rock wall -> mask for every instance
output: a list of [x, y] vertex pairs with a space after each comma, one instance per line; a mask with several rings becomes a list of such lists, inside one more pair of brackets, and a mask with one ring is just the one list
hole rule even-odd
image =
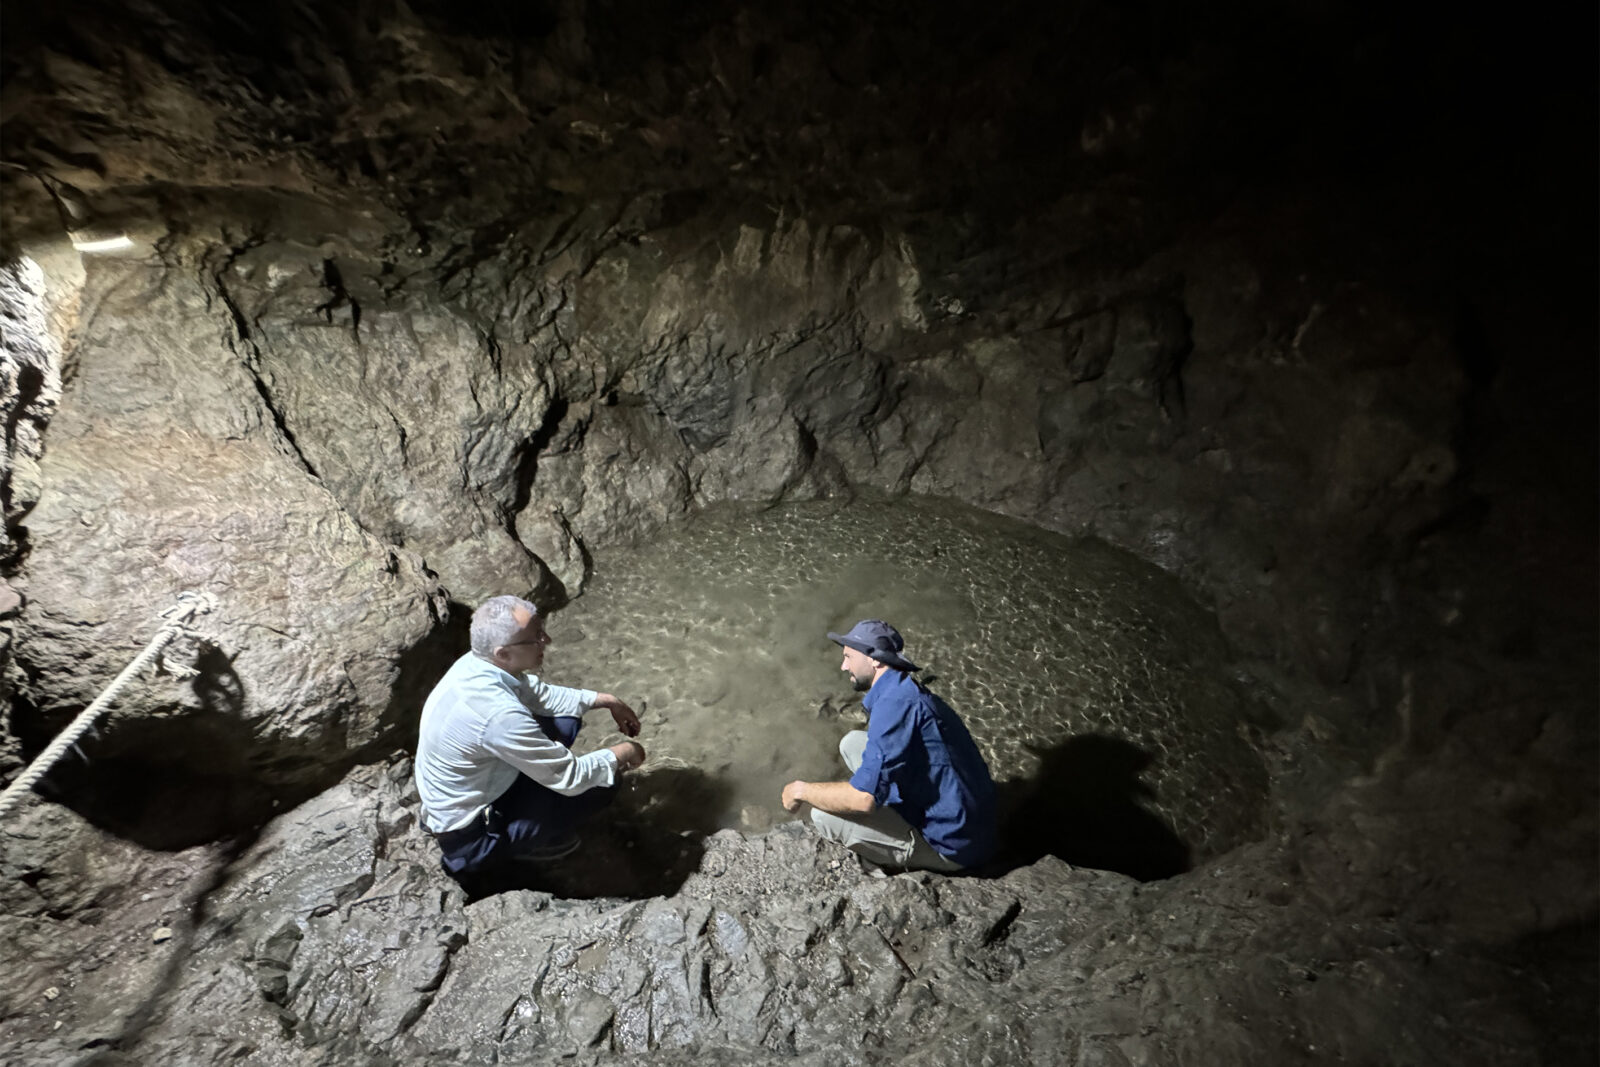
[[[1341, 693], [1322, 713], [1355, 748], [1369, 752], [1396, 734], [1402, 672], [1384, 652], [1407, 623], [1386, 607], [1419, 537], [1478, 508], [1459, 446], [1489, 369], [1471, 324], [1482, 280], [1452, 277], [1453, 210], [1472, 190], [1434, 197], [1427, 182], [1451, 156], [1393, 140], [1351, 118], [1392, 108], [1345, 61], [1354, 50], [1402, 87], [1407, 21], [1379, 48], [1342, 11], [1302, 12], [1279, 23], [1174, 20], [1158, 48], [1135, 14], [1001, 5], [963, 34], [949, 9], [921, 36], [907, 33], [892, 6], [834, 19], [716, 4], [668, 14], [627, 4], [561, 5], [495, 18], [377, 2], [336, 15], [276, 4], [216, 8], [171, 0], [148, 9], [23, 12], [7, 54], [31, 107], [7, 122], [18, 161], [3, 171], [8, 249], [59, 260], [61, 229], [133, 233], [147, 288], [187, 292], [148, 306], [167, 344], [228, 354], [173, 369], [203, 434], [262, 441], [366, 535], [416, 554], [459, 604], [508, 588], [555, 603], [581, 592], [591, 547], [637, 537], [706, 502], [817, 497], [861, 486], [955, 497], [1057, 530], [1105, 537], [1180, 575], [1216, 607], [1229, 639], [1287, 694], [1305, 674]], [[73, 396], [132, 429], [167, 404], [168, 381], [145, 372]], [[65, 357], [86, 369], [120, 343], [102, 312], [117, 271], [95, 269], [82, 285], [87, 309]], [[81, 282], [62, 267], [45, 303], [71, 324]], [[64, 709], [71, 684], [33, 670], [34, 705]], [[1391, 161], [1395, 181], [1367, 180], [1360, 152]], [[1279, 54], [1291, 41], [1304, 69], [1286, 82]], [[1318, 78], [1353, 91], [1343, 110], [1317, 88]], [[1263, 111], [1260, 84], [1286, 94]]]
[[[92, 774], [50, 782], [93, 820], [38, 802], [4, 831], [5, 1045], [34, 1060], [312, 1063], [644, 1052], [659, 1060], [895, 1061], [1585, 1062], [1594, 1060], [1595, 607], [1595, 569], [1593, 81], [1590, 33], [1464, 12], [1451, 20], [1333, 4], [1265, 13], [1253, 6], [811, 5], [568, 3], [512, 5], [73, 2], [5, 7], [0, 286], [5, 685], [0, 775], [8, 775], [141, 647], [174, 593], [198, 586], [223, 602], [167, 659], [198, 674], [137, 679], [95, 743]], [[1278, 833], [1152, 888], [1042, 862], [989, 880], [868, 879], [794, 831], [700, 841], [626, 900], [583, 905], [527, 893], [465, 906], [434, 870], [408, 799], [372, 760], [407, 740], [427, 684], [461, 644], [459, 605], [507, 588], [557, 604], [583, 590], [593, 547], [636, 539], [707, 502], [838, 496], [860, 488], [952, 496], [1056, 530], [1101, 536], [1169, 569], [1207, 601], [1286, 728], [1267, 743]], [[115, 258], [69, 252], [69, 239], [120, 234], [132, 247]], [[927, 1028], [929, 1047], [901, 1048], [888, 1035]], [[263, 828], [274, 808], [328, 790]]]
[[[120, 652], [138, 644], [127, 609], [196, 585], [213, 589], [275, 636], [217, 642], [237, 671], [242, 649], [273, 647], [244, 687], [279, 723], [261, 735], [349, 750], [374, 739], [395, 673], [342, 669], [331, 713], [312, 633], [339, 630], [396, 658], [432, 631], [423, 566], [463, 605], [507, 589], [556, 601], [581, 592], [589, 547], [639, 537], [695, 507], [727, 499], [762, 501], [848, 492], [851, 486], [956, 497], [1058, 530], [1096, 535], [1131, 548], [1209, 592], [1231, 640], [1247, 655], [1345, 683], [1361, 654], [1375, 588], [1418, 532], [1457, 504], [1455, 439], [1467, 385], [1443, 326], [1351, 282], [1309, 281], [1268, 293], [1259, 264], [1217, 239], [1183, 245], [1132, 271], [1083, 270], [1040, 292], [979, 294], [979, 309], [954, 312], [924, 280], [908, 236], [770, 216], [736, 222], [714, 217], [609, 240], [533, 267], [534, 250], [518, 239], [444, 286], [432, 272], [392, 281], [371, 254], [283, 240], [235, 245], [173, 237], [154, 258], [93, 265], [72, 356], [76, 370], [44, 469], [47, 489], [26, 523], [36, 546], [27, 564], [26, 697], [49, 719], [84, 700], [113, 657], [91, 656], [99, 671], [70, 670], [81, 650], [64, 636], [84, 627]], [[383, 593], [348, 552], [395, 576], [396, 593]], [[354, 604], [343, 620], [321, 617], [326, 604]]]
[[26, 521], [36, 543], [17, 585], [29, 605], [18, 625], [15, 683], [34, 719], [13, 721], [18, 734], [59, 725], [90, 702], [154, 634], [160, 613], [186, 589], [214, 593], [222, 607], [205, 620], [200, 637], [169, 650], [166, 661], [199, 671], [194, 679], [137, 679], [119, 700], [108, 755], [144, 748], [139, 733], [168, 716], [223, 722], [221, 751], [205, 752], [217, 735], [201, 731], [192, 745], [155, 754], [174, 764], [221, 759], [282, 787], [302, 788], [413, 721], [421, 699], [403, 680], [425, 674], [450, 651], [428, 653], [446, 613], [443, 595], [416, 555], [367, 533], [308, 472], [255, 387], [249, 365], [237, 355], [227, 318], [207, 313], [216, 295], [176, 270], [113, 261], [93, 266], [85, 286], [91, 305], [80, 324], [73, 369], [41, 468], [44, 488]]

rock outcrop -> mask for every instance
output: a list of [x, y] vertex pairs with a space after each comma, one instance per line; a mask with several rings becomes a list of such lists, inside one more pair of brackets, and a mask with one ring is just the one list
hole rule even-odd
[[[270, 825], [224, 868], [204, 849], [142, 865], [141, 888], [71, 877], [30, 834], [59, 834], [96, 859], [112, 860], [119, 846], [59, 813], [7, 832], [8, 852], [37, 874], [40, 903], [7, 901], [15, 938], [47, 946], [31, 985], [7, 984], [29, 1005], [5, 1023], [15, 1054], [39, 1062], [228, 1064], [595, 1062], [628, 1052], [658, 1063], [962, 1064], [983, 1061], [1095, 1064], [1227, 1059], [1231, 1062], [1539, 1062], [1568, 1038], [1537, 1031], [1525, 1008], [1556, 1009], [1567, 991], [1515, 990], [1537, 946], [1441, 939], [1433, 925], [1490, 886], [1511, 890], [1514, 872], [1488, 869], [1473, 887], [1441, 885], [1420, 861], [1411, 831], [1380, 814], [1370, 794], [1184, 878], [1151, 885], [1046, 859], [991, 880], [927, 875], [869, 876], [853, 856], [791, 822], [753, 839], [730, 830], [713, 835], [672, 896], [627, 897], [650, 879], [661, 829], [622, 825], [572, 866], [547, 872], [546, 888], [516, 890], [469, 903], [438, 869], [433, 844], [418, 829], [407, 760], [366, 768]], [[70, 908], [61, 892], [94, 893], [101, 926], [50, 917], [42, 900]], [[1422, 893], [1432, 915], [1405, 919], [1395, 908]], [[1413, 809], [1425, 823], [1450, 812], [1426, 805]], [[1522, 922], [1507, 914], [1496, 923], [1508, 935]], [[580, 899], [599, 887], [623, 895]], [[1455, 1009], [1474, 1004], [1466, 1026]]]
[[[187, 589], [213, 593], [221, 606], [203, 622], [202, 639], [167, 652], [166, 660], [199, 672], [186, 682], [165, 678], [135, 681], [121, 696], [106, 756], [129, 752], [170, 765], [223, 766], [271, 785], [304, 790], [363, 752], [384, 751], [415, 721], [421, 698], [410, 679], [426, 677], [454, 653], [443, 594], [415, 554], [367, 533], [307, 471], [252, 384], [249, 367], [235, 354], [224, 320], [210, 319], [216, 331], [184, 334], [172, 324], [203, 313], [212, 293], [173, 272], [114, 263], [89, 277], [94, 309], [83, 324], [64, 412], [52, 422], [49, 453], [40, 465], [46, 487], [27, 519], [35, 543], [18, 588], [28, 600], [16, 646], [17, 691], [39, 718], [13, 724], [19, 733], [61, 724], [93, 699], [154, 634], [157, 615]], [[160, 729], [168, 719], [189, 719], [193, 729]], [[139, 735], [155, 729], [162, 741]]]
[[[912, 48], [889, 10], [802, 26], [786, 15], [737, 7], [646, 23], [653, 44], [637, 55], [602, 4], [503, 22], [379, 4], [368, 21], [273, 4], [224, 14], [176, 2], [155, 22], [103, 13], [107, 33], [68, 32], [37, 12], [12, 50], [36, 106], [11, 124], [20, 169], [6, 171], [15, 239], [26, 242], [63, 212], [162, 240], [164, 269], [211, 274], [209, 305], [187, 304], [165, 327], [201, 339], [236, 332], [248, 380], [322, 486], [370, 533], [418, 551], [461, 603], [511, 583], [556, 600], [581, 592], [587, 546], [641, 534], [708, 501], [816, 496], [854, 484], [956, 497], [1052, 528], [1106, 537], [1179, 573], [1216, 601], [1229, 636], [1249, 653], [1342, 683], [1368, 667], [1380, 587], [1417, 535], [1463, 507], [1457, 448], [1467, 394], [1455, 304], [1424, 290], [1400, 299], [1375, 263], [1402, 242], [1281, 194], [1216, 210], [1169, 169], [1199, 160], [1230, 190], [1254, 161], [1226, 159], [1201, 133], [1238, 136], [1238, 74], [1195, 28], [1191, 66], [1167, 84], [1106, 57], [1140, 36], [1137, 23], [1009, 11], [992, 16], [1015, 52], [1001, 62], [972, 39]], [[250, 47], [250, 33], [294, 43], [267, 64]], [[73, 101], [107, 116], [92, 138], [78, 130]], [[1335, 31], [1306, 60], [1338, 70]], [[1069, 135], [1050, 153], [1034, 147], [1042, 123]], [[1053, 54], [1055, 38], [1092, 60], [1081, 70]], [[1367, 680], [1392, 704], [1399, 690], [1382, 672]], [[125, 95], [111, 71], [125, 66], [138, 91]]]
[[[18, 820], [0, 828], [3, 1057], [24, 1062], [484, 1062], [641, 1055], [663, 1063], [1257, 1062], [1537, 1063], [1593, 1060], [1596, 811], [1594, 322], [1592, 35], [1463, 11], [1442, 38], [1432, 17], [1323, 5], [1294, 8], [1054, 5], [502, 4], [75, 1], [6, 5], [0, 182], [0, 574], [0, 778], [10, 776], [142, 646], [178, 591], [213, 592], [221, 606], [129, 689], [86, 752], [57, 768]], [[526, 592], [553, 608], [583, 593], [600, 547], [625, 545], [712, 503], [845, 499], [862, 492], [948, 496], [1061, 533], [1099, 537], [1162, 567], [1214, 612], [1237, 678], [1284, 726], [1249, 740], [1244, 811], [1196, 871], [1149, 885], [1045, 859], [983, 878], [870, 877], [792, 825], [750, 837], [640, 815], [580, 878], [467, 904], [436, 870], [397, 762], [429, 685], [462, 646], [462, 608], [492, 591]]]

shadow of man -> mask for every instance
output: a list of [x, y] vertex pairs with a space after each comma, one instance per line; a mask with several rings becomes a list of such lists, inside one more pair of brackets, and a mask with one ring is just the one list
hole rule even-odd
[[1000, 849], [992, 866], [997, 874], [1030, 864], [1050, 854], [1072, 865], [1121, 872], [1145, 882], [1172, 876], [1190, 869], [1190, 849], [1163, 820], [1143, 806], [1155, 794], [1139, 777], [1152, 761], [1151, 755], [1129, 741], [1104, 734], [1077, 735], [1047, 750], [1032, 749], [1040, 758], [1039, 770], [1031, 780], [1001, 783]]
[[614, 802], [583, 825], [581, 846], [573, 854], [558, 860], [511, 864], [510, 868], [461, 883], [473, 900], [512, 889], [541, 889], [566, 899], [616, 898], [639, 899], [673, 895], [699, 866], [704, 854], [704, 839], [719, 829], [718, 814], [727, 808], [732, 789], [727, 784], [695, 768], [663, 768], [626, 775]]
[[69, 808], [99, 828], [144, 847], [159, 851], [179, 851], [200, 844], [251, 834], [274, 813], [274, 791], [260, 781], [251, 762], [252, 733], [240, 714], [247, 701], [244, 685], [225, 653], [207, 646], [193, 662], [198, 674], [190, 681], [198, 706], [179, 707], [162, 714], [109, 715], [72, 757], [56, 765], [40, 784], [40, 793]]

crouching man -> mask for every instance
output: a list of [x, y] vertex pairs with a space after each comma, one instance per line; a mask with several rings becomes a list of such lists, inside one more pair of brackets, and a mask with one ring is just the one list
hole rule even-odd
[[519, 863], [559, 858], [579, 848], [578, 826], [614, 798], [617, 776], [643, 764], [645, 750], [630, 740], [577, 757], [570, 750], [587, 711], [597, 706], [609, 710], [619, 730], [631, 738], [639, 733], [639, 718], [628, 705], [611, 694], [551, 685], [537, 677], [549, 639], [534, 605], [517, 597], [499, 596], [479, 606], [471, 621], [471, 650], [451, 667], [427, 699], [422, 713], [414, 773], [423, 808], [423, 826], [439, 840], [445, 872], [473, 886], [515, 870]]
[[910, 676], [919, 668], [901, 654], [904, 646], [900, 633], [882, 620], [862, 620], [846, 634], [827, 633], [843, 650], [842, 670], [850, 677], [869, 715], [868, 730], [847, 733], [838, 749], [852, 775], [848, 781], [822, 782], [791, 781], [782, 789], [784, 810], [796, 812], [803, 803], [812, 805], [811, 819], [820, 833], [882, 866], [952, 872], [983, 863], [992, 856], [996, 842], [996, 794], [989, 770], [963, 722], [949, 706]]

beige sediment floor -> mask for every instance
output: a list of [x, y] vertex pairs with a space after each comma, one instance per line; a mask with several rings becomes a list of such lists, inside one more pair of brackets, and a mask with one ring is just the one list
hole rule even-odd
[[[549, 621], [554, 640], [544, 671], [550, 681], [610, 690], [644, 710], [644, 741], [654, 768], [696, 768], [720, 785], [719, 825], [759, 829], [784, 818], [778, 792], [790, 778], [843, 778], [835, 746], [842, 733], [865, 722], [827, 634], [868, 616], [887, 619], [900, 629], [923, 680], [963, 715], [998, 781], [1031, 779], [1061, 746], [1089, 735], [1120, 740], [1150, 758], [1141, 775], [1144, 805], [1165, 820], [1199, 860], [1260, 834], [1267, 775], [1249, 737], [1253, 702], [1231, 675], [1228, 649], [1213, 618], [1171, 576], [1101, 541], [1063, 537], [953, 502], [913, 497], [896, 501], [810, 502], [758, 509], [729, 504], [710, 509], [638, 545], [596, 552], [593, 579], [583, 596]], [[579, 747], [608, 743], [618, 738], [604, 713], [596, 713]]]

